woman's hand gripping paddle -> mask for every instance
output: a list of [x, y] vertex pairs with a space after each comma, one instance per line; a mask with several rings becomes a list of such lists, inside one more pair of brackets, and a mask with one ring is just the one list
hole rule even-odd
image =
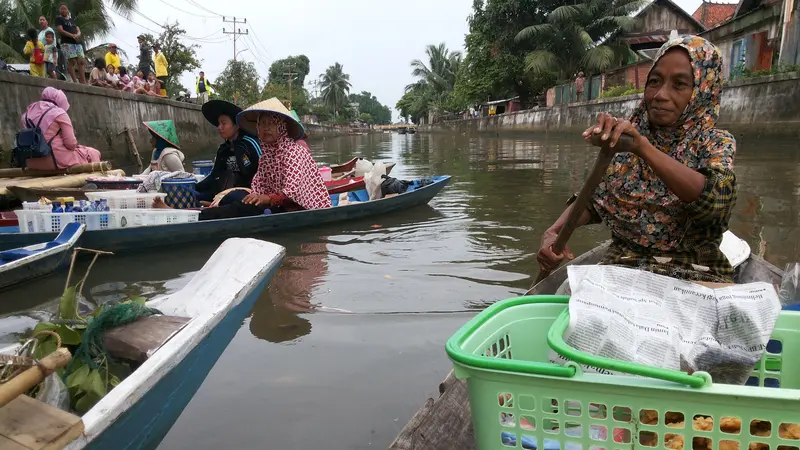
[[[552, 247], [552, 251], [558, 255], [562, 253], [578, 222], [592, 195], [604, 176], [611, 161], [616, 153], [630, 151], [634, 144], [634, 139], [630, 136], [625, 134], [621, 135], [615, 147], [609, 147], [610, 140], [601, 140], [600, 134], [593, 134], [591, 138], [591, 144], [601, 149], [590, 174], [572, 205], [570, 212]], [[534, 286], [550, 275], [551, 271], [541, 267]]]

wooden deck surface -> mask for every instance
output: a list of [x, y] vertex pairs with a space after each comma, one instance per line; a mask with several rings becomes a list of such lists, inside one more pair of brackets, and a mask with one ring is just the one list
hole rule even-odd
[[81, 418], [69, 413], [31, 398], [26, 395], [21, 395], [0, 409], [0, 450], [52, 450], [61, 449], [80, 435], [84, 428]]

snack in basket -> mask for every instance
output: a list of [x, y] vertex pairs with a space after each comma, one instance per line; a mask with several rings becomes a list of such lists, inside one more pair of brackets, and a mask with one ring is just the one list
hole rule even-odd
[[779, 434], [780, 438], [797, 440], [800, 439], [800, 424], [792, 423], [782, 423], [779, 428]]

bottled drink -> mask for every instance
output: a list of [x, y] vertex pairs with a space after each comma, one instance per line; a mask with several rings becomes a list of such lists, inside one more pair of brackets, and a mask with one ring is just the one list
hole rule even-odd
[[65, 203], [64, 210], [64, 212], [70, 213], [68, 212], [74, 212], [74, 203], [71, 201], [67, 200]]
[[110, 211], [110, 207], [109, 209], [107, 202], [107, 199], [100, 199], [100, 204], [98, 210], [101, 211]]
[[52, 212], [55, 213], [63, 213], [64, 211], [63, 207], [61, 206], [61, 202], [59, 201], [54, 201], [52, 204]]

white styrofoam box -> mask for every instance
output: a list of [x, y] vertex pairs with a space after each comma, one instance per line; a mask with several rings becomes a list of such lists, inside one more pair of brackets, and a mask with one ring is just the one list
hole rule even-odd
[[199, 217], [200, 211], [186, 210], [162, 209], [126, 209], [115, 211], [118, 215], [118, 223], [121, 228], [131, 227], [152, 226], [183, 223], [197, 222]]
[[155, 192], [153, 193], [140, 193], [135, 190], [121, 190], [119, 191], [87, 192], [86, 195], [89, 200], [93, 202], [105, 198], [110, 209], [144, 209], [151, 208], [154, 200], [160, 197], [163, 202], [167, 194]]
[[52, 210], [52, 205], [46, 204], [41, 204], [38, 202], [24, 202], [22, 203], [24, 211], [25, 210], [48, 211]]

